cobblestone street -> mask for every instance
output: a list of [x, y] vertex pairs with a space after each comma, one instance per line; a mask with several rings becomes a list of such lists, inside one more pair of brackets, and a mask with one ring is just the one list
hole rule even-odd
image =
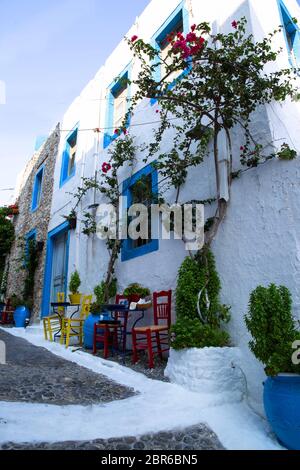
[[[37, 347], [0, 329], [0, 340], [5, 342], [7, 349], [7, 365], [0, 365], [0, 401], [7, 402], [16, 402], [39, 403], [62, 405], [90, 405], [126, 399], [135, 395], [134, 390], [119, 384], [107, 378], [103, 375], [95, 373], [74, 363], [61, 358], [43, 348]], [[122, 450], [137, 449], [174, 450], [191, 449], [198, 450], [219, 449], [223, 448], [215, 434], [206, 425], [200, 424], [181, 430], [177, 429], [158, 433], [139, 436], [127, 436], [120, 438], [59, 442], [53, 443], [41, 442], [27, 443], [25, 438], [23, 443], [6, 442], [0, 445], [0, 449], [47, 449]], [[5, 426], [5, 421], [1, 417], [0, 410], [0, 423]]]

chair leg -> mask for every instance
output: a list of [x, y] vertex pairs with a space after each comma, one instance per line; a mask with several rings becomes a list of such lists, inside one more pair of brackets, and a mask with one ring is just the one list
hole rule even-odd
[[161, 360], [163, 359], [162, 352], [161, 344], [160, 339], [160, 335], [158, 331], [156, 334], [156, 340], [157, 344], [158, 354]]
[[78, 334], [79, 344], [81, 347], [83, 343], [83, 328], [81, 324], [79, 324], [78, 330]]
[[46, 320], [44, 319], [43, 321], [44, 335], [46, 342], [48, 339], [48, 337], [46, 325]]
[[94, 329], [93, 344], [93, 354], [96, 355], [97, 351], [97, 329], [95, 324]]
[[149, 368], [152, 369], [154, 368], [154, 361], [153, 352], [152, 343], [151, 330], [147, 330], [147, 342], [148, 352], [149, 364]]
[[113, 355], [117, 350], [118, 352], [118, 332], [117, 328], [114, 328], [113, 331]]
[[53, 335], [52, 333], [51, 322], [49, 318], [47, 320], [48, 325], [49, 339], [52, 343], [53, 339]]
[[106, 324], [105, 326], [104, 341], [104, 359], [107, 359], [108, 355], [109, 345], [109, 329]]
[[135, 330], [133, 328], [132, 333], [132, 337], [133, 355], [133, 362], [134, 364], [138, 362], [137, 344], [137, 339]]
[[69, 322], [67, 322], [66, 327], [66, 348], [70, 347], [69, 346], [70, 340], [70, 336], [71, 326]]

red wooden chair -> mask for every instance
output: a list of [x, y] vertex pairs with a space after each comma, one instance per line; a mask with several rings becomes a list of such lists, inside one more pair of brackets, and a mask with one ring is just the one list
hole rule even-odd
[[[169, 332], [171, 324], [171, 308], [172, 290], [167, 291], [162, 291], [153, 293], [153, 303], [154, 325], [144, 326], [146, 327], [135, 327], [132, 331], [133, 353], [133, 361], [135, 364], [138, 360], [138, 351], [145, 350], [148, 352], [149, 364], [151, 370], [154, 366], [154, 355], [157, 353], [162, 360], [162, 353], [169, 350]], [[160, 302], [158, 301], [163, 298], [166, 300]], [[164, 324], [160, 324], [161, 320]]]
[[[126, 347], [126, 333], [127, 329], [128, 313], [120, 311], [114, 312], [114, 317], [115, 323], [108, 323], [104, 324], [98, 323], [94, 325], [93, 353], [93, 354], [97, 354], [97, 343], [103, 343], [104, 355], [104, 359], [107, 359], [109, 352], [110, 347], [115, 350], [119, 349], [121, 343], [122, 353]], [[117, 294], [116, 299], [116, 304], [120, 304], [121, 300], [128, 300], [125, 296]]]
[[1, 324], [12, 324], [14, 323], [14, 319], [13, 316], [14, 310], [11, 304], [11, 300], [9, 299], [8, 299], [4, 308], [1, 315]]

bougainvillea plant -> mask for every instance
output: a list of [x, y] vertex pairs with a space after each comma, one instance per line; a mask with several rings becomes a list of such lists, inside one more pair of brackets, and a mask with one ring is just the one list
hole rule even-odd
[[11, 220], [9, 220], [9, 216], [11, 212], [9, 208], [5, 207], [1, 207], [0, 210], [0, 284], [5, 271], [6, 258], [9, 253], [13, 243], [15, 237], [14, 228], [13, 224]]
[[[163, 181], [167, 180], [176, 190], [176, 203], [179, 199], [180, 190], [187, 180], [189, 168], [195, 167], [202, 163], [206, 157], [212, 156], [214, 161], [216, 187], [214, 197], [216, 204], [215, 215], [206, 222], [205, 246], [200, 253], [190, 255], [195, 263], [201, 258], [203, 266], [210, 264], [206, 254], [225, 216], [230, 199], [230, 191], [233, 180], [242, 173], [276, 158], [283, 160], [291, 160], [298, 154], [283, 141], [279, 149], [275, 142], [259, 142], [253, 136], [251, 130], [251, 121], [255, 112], [262, 106], [275, 102], [284, 102], [287, 98], [298, 99], [299, 95], [296, 87], [297, 71], [292, 69], [266, 68], [275, 62], [281, 50], [273, 51], [273, 38], [283, 30], [281, 26], [258, 43], [252, 35], [247, 33], [247, 22], [245, 18], [231, 22], [232, 31], [227, 34], [219, 33], [213, 34], [209, 23], [194, 24], [186, 35], [181, 32], [169, 35], [167, 39], [170, 45], [168, 53], [162, 57], [159, 50], [136, 36], [128, 40], [129, 46], [140, 63], [140, 73], [133, 83], [137, 90], [128, 113], [133, 114], [138, 103], [146, 97], [156, 103], [159, 119], [152, 142], [148, 146], [148, 156], [144, 161], [155, 158], [157, 168], [160, 172]], [[228, 198], [225, 199], [221, 192], [222, 181], [220, 159], [220, 147], [225, 141], [228, 149], [227, 162], [227, 176]], [[240, 164], [238, 168], [233, 168], [233, 154], [234, 150], [233, 131], [238, 127], [242, 130], [243, 143], [240, 147]], [[179, 337], [184, 338], [177, 347], [191, 347], [194, 343], [184, 336], [184, 325], [186, 318], [182, 319], [179, 314], [174, 330], [178, 342]], [[217, 330], [213, 330], [214, 335], [200, 340], [201, 345], [223, 345], [223, 333], [219, 335]], [[198, 293], [199, 303], [205, 303], [209, 297], [208, 288], [204, 286]], [[207, 326], [202, 320], [195, 317], [198, 332]], [[164, 146], [160, 145], [165, 138], [169, 144], [168, 149], [164, 140]], [[162, 152], [161, 147], [168, 150]], [[196, 312], [196, 304], [192, 310]], [[220, 312], [215, 312], [217, 318]]]
[[[295, 85], [297, 78], [297, 70], [285, 69], [268, 72], [266, 66], [275, 62], [281, 50], [274, 51], [272, 47], [274, 36], [282, 31], [281, 25], [261, 41], [257, 42], [252, 35], [246, 33], [247, 23], [245, 18], [231, 22], [232, 32], [212, 34], [210, 25], [206, 22], [192, 26], [188, 34], [178, 33], [169, 35], [167, 39], [171, 46], [166, 57], [162, 58], [159, 50], [136, 36], [127, 40], [130, 47], [142, 66], [138, 76], [133, 82], [137, 90], [128, 113], [132, 114], [139, 101], [146, 98], [157, 101], [160, 121], [154, 133], [154, 138], [148, 147], [148, 158], [155, 156], [161, 175], [169, 180], [170, 184], [179, 190], [186, 180], [189, 168], [201, 164], [206, 156], [213, 155], [215, 167], [217, 209], [206, 235], [206, 244], [210, 245], [225, 215], [228, 202], [222, 198], [220, 188], [221, 180], [219, 160], [220, 147], [219, 142], [221, 132], [225, 134], [229, 150], [228, 167], [228, 181], [229, 193], [233, 177], [239, 176], [243, 166], [247, 169], [257, 166], [273, 158], [290, 159], [295, 158], [296, 152], [285, 142], [279, 151], [272, 142], [266, 146], [254, 139], [251, 132], [251, 120], [255, 111], [261, 106], [275, 101], [282, 102], [287, 98], [298, 99], [298, 91]], [[233, 142], [232, 131], [237, 125], [243, 130], [244, 142], [241, 148], [241, 169], [233, 169]], [[168, 129], [173, 129], [173, 141], [168, 132], [169, 148], [166, 152], [160, 152], [160, 145]], [[158, 70], [164, 72], [159, 81], [156, 80]], [[212, 150], [207, 146], [211, 142]]]

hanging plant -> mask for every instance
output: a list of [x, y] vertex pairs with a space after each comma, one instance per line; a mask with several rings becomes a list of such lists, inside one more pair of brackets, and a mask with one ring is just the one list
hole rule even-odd
[[75, 230], [77, 226], [77, 215], [75, 209], [72, 209], [69, 215], [63, 217], [69, 224], [70, 231], [71, 230]]

